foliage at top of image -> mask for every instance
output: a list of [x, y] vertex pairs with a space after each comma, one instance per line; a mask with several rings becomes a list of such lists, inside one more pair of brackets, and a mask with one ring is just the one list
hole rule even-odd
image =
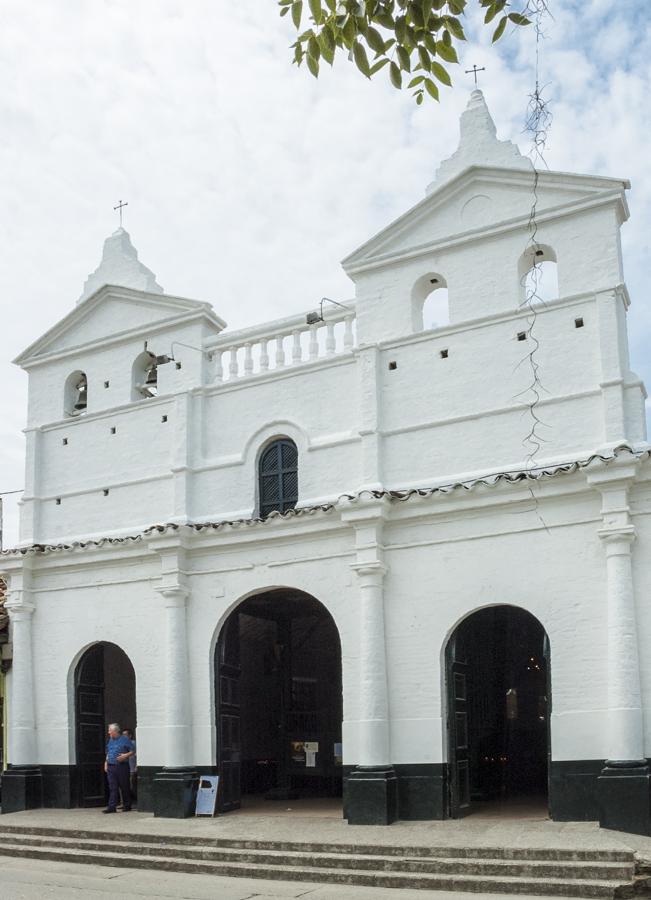
[[[337, 54], [344, 53], [368, 79], [386, 67], [393, 87], [413, 89], [417, 104], [421, 104], [425, 96], [439, 100], [439, 84], [451, 86], [449, 67], [459, 62], [457, 48], [459, 43], [466, 40], [462, 21], [468, 0], [278, 0], [281, 16], [290, 15], [298, 35], [293, 45], [294, 61], [299, 66], [305, 63], [311, 74], [317, 78], [322, 61], [332, 66]], [[500, 39], [509, 23], [519, 27], [531, 23], [524, 13], [510, 10], [510, 0], [476, 0], [485, 11], [484, 22], [493, 29], [492, 43]]]

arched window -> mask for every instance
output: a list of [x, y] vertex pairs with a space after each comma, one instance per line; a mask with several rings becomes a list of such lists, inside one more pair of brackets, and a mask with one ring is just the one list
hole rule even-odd
[[148, 351], [143, 351], [134, 361], [132, 369], [132, 400], [136, 400], [144, 398], [150, 398], [156, 396], [158, 392], [157, 358], [154, 354]]
[[533, 304], [538, 303], [543, 303], [559, 298], [559, 292], [557, 258], [553, 249], [546, 245], [535, 244], [526, 251], [520, 259], [519, 272], [521, 290], [520, 295], [521, 303]]
[[66, 380], [64, 391], [64, 411], [66, 415], [73, 416], [77, 416], [83, 414], [87, 408], [88, 386], [86, 374], [79, 370], [70, 374]]
[[443, 327], [449, 324], [448, 290], [446, 280], [439, 274], [431, 272], [419, 277], [412, 290], [412, 323], [414, 332]]
[[272, 511], [284, 512], [295, 507], [298, 499], [298, 452], [295, 443], [286, 437], [276, 440], [267, 447], [262, 454], [259, 461], [259, 506], [260, 516], [264, 518]]

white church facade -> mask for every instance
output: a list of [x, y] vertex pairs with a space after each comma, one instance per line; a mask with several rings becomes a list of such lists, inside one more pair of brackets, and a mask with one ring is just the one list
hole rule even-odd
[[[650, 833], [651, 681], [651, 469], [645, 422], [645, 389], [629, 364], [620, 228], [628, 217], [625, 180], [545, 171], [538, 176], [535, 241], [530, 237], [534, 171], [512, 143], [499, 141], [481, 92], [475, 90], [461, 121], [460, 149], [442, 165], [423, 200], [344, 260], [356, 299], [231, 333], [209, 304], [165, 294], [121, 228], [106, 241], [103, 259], [74, 310], [17, 358], [29, 376], [26, 470], [19, 545], [0, 557], [0, 570], [7, 579], [13, 660], [8, 677], [9, 767], [2, 780], [2, 810], [101, 805], [103, 741], [108, 720], [137, 731], [139, 808], [170, 816], [189, 816], [199, 774], [221, 774], [221, 808], [226, 812], [253, 797], [342, 797], [342, 815], [352, 824], [459, 817], [494, 803], [537, 796], [555, 820], [597, 820], [610, 827]], [[559, 288], [543, 299], [528, 294], [531, 278], [556, 268]], [[447, 293], [448, 322], [439, 310]]]

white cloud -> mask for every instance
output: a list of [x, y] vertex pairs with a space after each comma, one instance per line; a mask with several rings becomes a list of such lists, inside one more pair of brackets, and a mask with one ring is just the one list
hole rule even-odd
[[[99, 260], [103, 239], [117, 224], [111, 207], [121, 198], [130, 201], [125, 222], [144, 261], [167, 290], [212, 301], [217, 311], [233, 327], [307, 308], [322, 294], [344, 298], [353, 292], [338, 260], [421, 197], [438, 164], [457, 144], [457, 121], [473, 82], [460, 71], [442, 103], [417, 108], [407, 92], [397, 93], [384, 81], [368, 82], [342, 60], [316, 82], [290, 63], [291, 25], [278, 17], [274, 0], [216, 3], [212, 0], [96, 0], [92, 4], [71, 0], [3, 0], [0, 36], [0, 194], [2, 198], [0, 276], [3, 405], [0, 419], [1, 491], [23, 485], [21, 429], [25, 404], [25, 378], [9, 360], [73, 306], [84, 280]], [[632, 220], [624, 229], [627, 272], [634, 302], [630, 319], [635, 366], [651, 382], [644, 349], [651, 327], [651, 314], [644, 308], [651, 194], [646, 172], [650, 129], [651, 33], [636, 3], [624, 1], [613, 20], [612, 3], [593, 0], [588, 16], [579, 0], [551, 0], [555, 21], [547, 23], [542, 60], [554, 117], [547, 154], [550, 168], [630, 176]], [[527, 99], [533, 84], [533, 31], [520, 29], [493, 48], [475, 10], [462, 67], [487, 66], [482, 84], [502, 137], [528, 144], [522, 131]]]

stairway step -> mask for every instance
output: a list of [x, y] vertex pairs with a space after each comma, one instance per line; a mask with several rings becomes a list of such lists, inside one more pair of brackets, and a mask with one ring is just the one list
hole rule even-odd
[[632, 851], [609, 849], [585, 849], [481, 846], [467, 847], [460, 846], [386, 845], [381, 844], [277, 841], [184, 835], [163, 835], [159, 834], [112, 832], [97, 830], [5, 825], [0, 820], [0, 833], [8, 835], [28, 835], [122, 842], [135, 842], [169, 846], [188, 846], [250, 850], [263, 850], [308, 853], [322, 853], [350, 855], [448, 858], [557, 861], [618, 862], [633, 864], [634, 856]]
[[614, 898], [618, 882], [598, 880], [566, 880], [555, 878], [529, 878], [477, 875], [440, 875], [387, 872], [361, 872], [355, 869], [307, 868], [246, 863], [184, 860], [164, 856], [130, 854], [111, 852], [89, 852], [84, 849], [36, 847], [6, 843], [0, 846], [0, 855], [127, 868], [153, 869], [178, 872], [305, 882], [345, 884], [391, 888], [403, 888], [470, 892], [505, 893], [592, 898]]
[[[354, 854], [350, 855], [276, 850], [252, 850], [185, 845], [164, 845], [166, 855], [183, 859], [309, 867], [348, 868], [363, 870], [437, 874], [504, 875], [512, 877], [523, 877], [630, 881], [634, 875], [634, 863], [606, 862], [517, 860], [434, 857], [385, 856]], [[163, 848], [162, 842], [120, 842], [82, 838], [8, 835], [0, 831], [0, 847], [6, 843], [18, 843], [22, 846], [72, 849], [155, 856], [160, 855]]]

